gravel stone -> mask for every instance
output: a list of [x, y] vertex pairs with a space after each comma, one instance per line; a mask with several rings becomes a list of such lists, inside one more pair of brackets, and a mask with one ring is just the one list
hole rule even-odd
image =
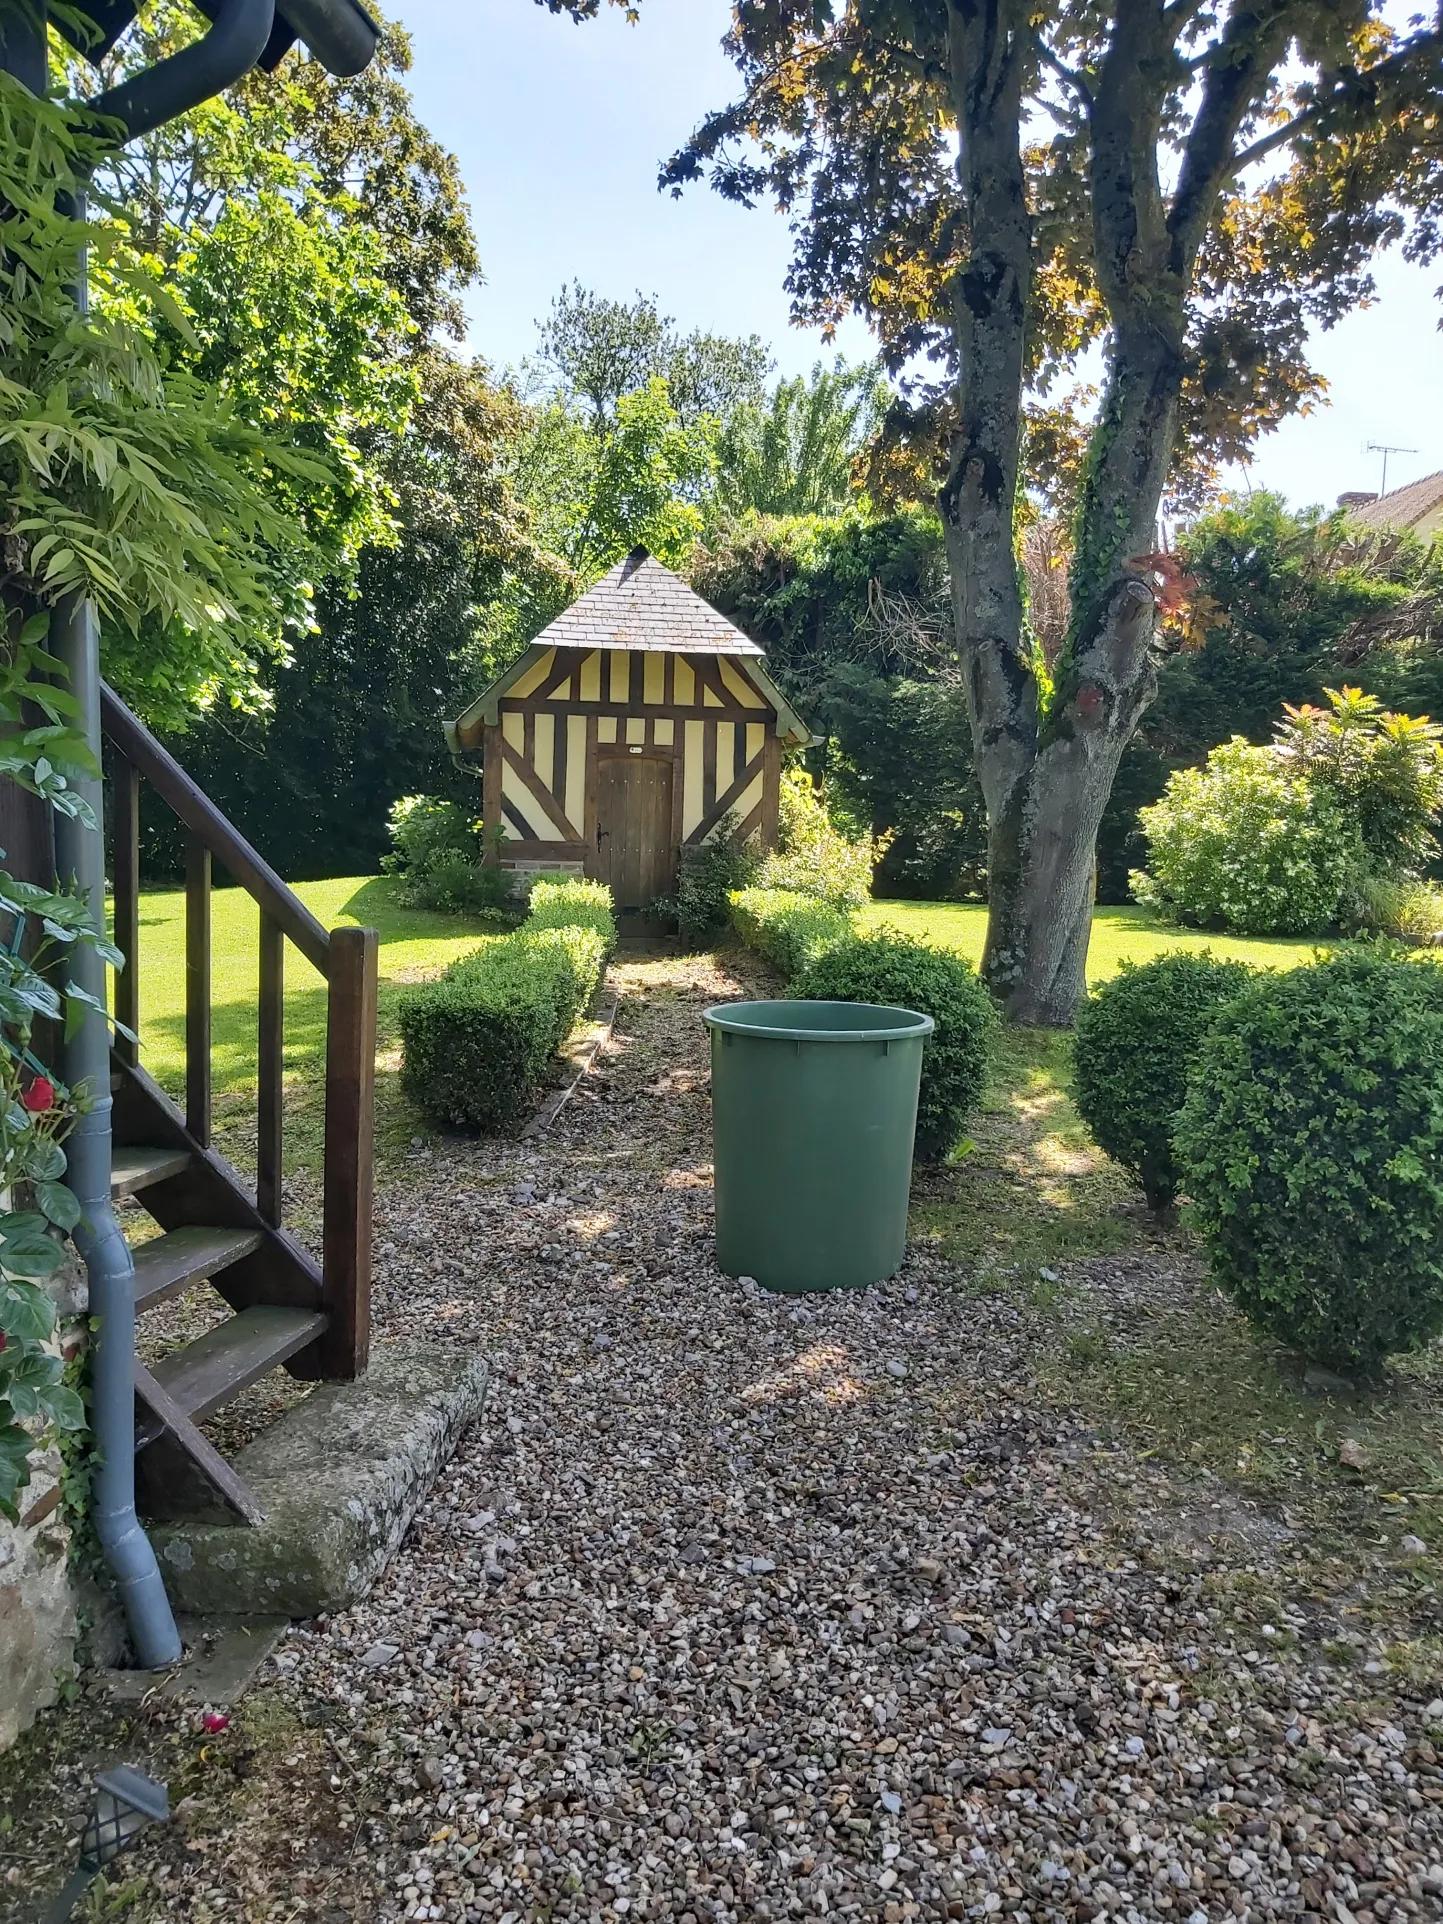
[[[352, 1611], [291, 1632], [269, 1685], [349, 1757], [372, 1802], [343, 1778], [350, 1819], [347, 1916], [368, 1924], [652, 1920], [693, 1924], [831, 1917], [871, 1924], [993, 1917], [1036, 1924], [1268, 1924], [1309, 1914], [1357, 1924], [1436, 1919], [1443, 1885], [1443, 1771], [1428, 1732], [1443, 1710], [1393, 1666], [1361, 1616], [1315, 1625], [1268, 1576], [1290, 1533], [1204, 1481], [1185, 1490], [1067, 1409], [1037, 1380], [1034, 1328], [1017, 1298], [973, 1290], [923, 1241], [892, 1283], [864, 1291], [782, 1299], [715, 1268], [704, 1005], [770, 987], [747, 960], [623, 960], [612, 973], [624, 995], [613, 1038], [548, 1135], [524, 1142], [434, 1141], [378, 1191], [378, 1328], [486, 1347], [494, 1390], [376, 1590]], [[1146, 1256], [1064, 1266], [1055, 1276], [1123, 1325], [1180, 1283]], [[1228, 1606], [1233, 1573], [1269, 1596], [1270, 1639]], [[293, 1916], [279, 1865], [272, 1911], [230, 1898], [184, 1915]], [[1325, 1662], [1323, 1640], [1345, 1633], [1356, 1667]]]

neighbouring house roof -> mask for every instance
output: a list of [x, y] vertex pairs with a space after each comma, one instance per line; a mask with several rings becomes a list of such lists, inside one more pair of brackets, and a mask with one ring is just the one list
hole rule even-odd
[[1425, 537], [1443, 529], [1443, 471], [1439, 471], [1359, 506], [1348, 504], [1351, 519], [1373, 529], [1408, 530]]
[[779, 734], [803, 746], [813, 741], [811, 733], [763, 668], [764, 650], [645, 549], [639, 546], [545, 628], [512, 667], [473, 700], [458, 718], [442, 725], [453, 756], [472, 744], [480, 725], [496, 723], [499, 700], [543, 653], [554, 648], [719, 655], [746, 658], [739, 666], [777, 711]]

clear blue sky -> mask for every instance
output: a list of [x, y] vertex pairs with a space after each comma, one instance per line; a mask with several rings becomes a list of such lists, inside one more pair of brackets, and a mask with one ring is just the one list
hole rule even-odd
[[[784, 281], [791, 247], [785, 222], [769, 209], [743, 210], [697, 187], [678, 200], [656, 193], [656, 169], [706, 111], [730, 98], [736, 76], [718, 47], [729, 16], [728, 0], [645, 0], [640, 25], [631, 28], [614, 8], [581, 28], [527, 0], [390, 0], [414, 39], [413, 89], [423, 120], [458, 155], [471, 203], [487, 280], [470, 299], [471, 346], [501, 368], [533, 350], [536, 322], [562, 284], [574, 279], [610, 297], [653, 292], [682, 327], [764, 336], [782, 373], [802, 372], [826, 352], [817, 333], [791, 328]], [[1366, 442], [1390, 442], [1417, 451], [1389, 458], [1389, 487], [1443, 467], [1443, 310], [1433, 296], [1443, 269], [1416, 270], [1392, 257], [1379, 266], [1380, 300], [1316, 342], [1314, 360], [1331, 385], [1331, 404], [1260, 443], [1251, 471], [1252, 485], [1278, 488], [1298, 505], [1379, 484], [1380, 458], [1363, 452]], [[851, 321], [837, 343], [854, 360], [871, 351], [866, 329]]]

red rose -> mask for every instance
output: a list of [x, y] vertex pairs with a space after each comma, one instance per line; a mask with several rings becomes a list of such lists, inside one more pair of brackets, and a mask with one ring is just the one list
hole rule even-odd
[[35, 1077], [22, 1094], [22, 1104], [28, 1112], [39, 1114], [51, 1110], [55, 1104], [55, 1088], [47, 1077], [41, 1075]]

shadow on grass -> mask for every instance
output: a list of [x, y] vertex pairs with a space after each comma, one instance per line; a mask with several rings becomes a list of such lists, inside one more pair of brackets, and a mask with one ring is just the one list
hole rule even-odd
[[920, 1177], [913, 1212], [914, 1234], [935, 1242], [946, 1259], [972, 1271], [974, 1287], [1006, 1287], [1010, 1278], [1057, 1262], [1107, 1254], [1126, 1247], [1145, 1231], [1139, 1198], [1124, 1174], [1091, 1141], [1070, 1102], [1071, 1042], [1067, 1035], [1039, 1030], [1007, 1029], [999, 1039], [982, 1107], [950, 1165]]

